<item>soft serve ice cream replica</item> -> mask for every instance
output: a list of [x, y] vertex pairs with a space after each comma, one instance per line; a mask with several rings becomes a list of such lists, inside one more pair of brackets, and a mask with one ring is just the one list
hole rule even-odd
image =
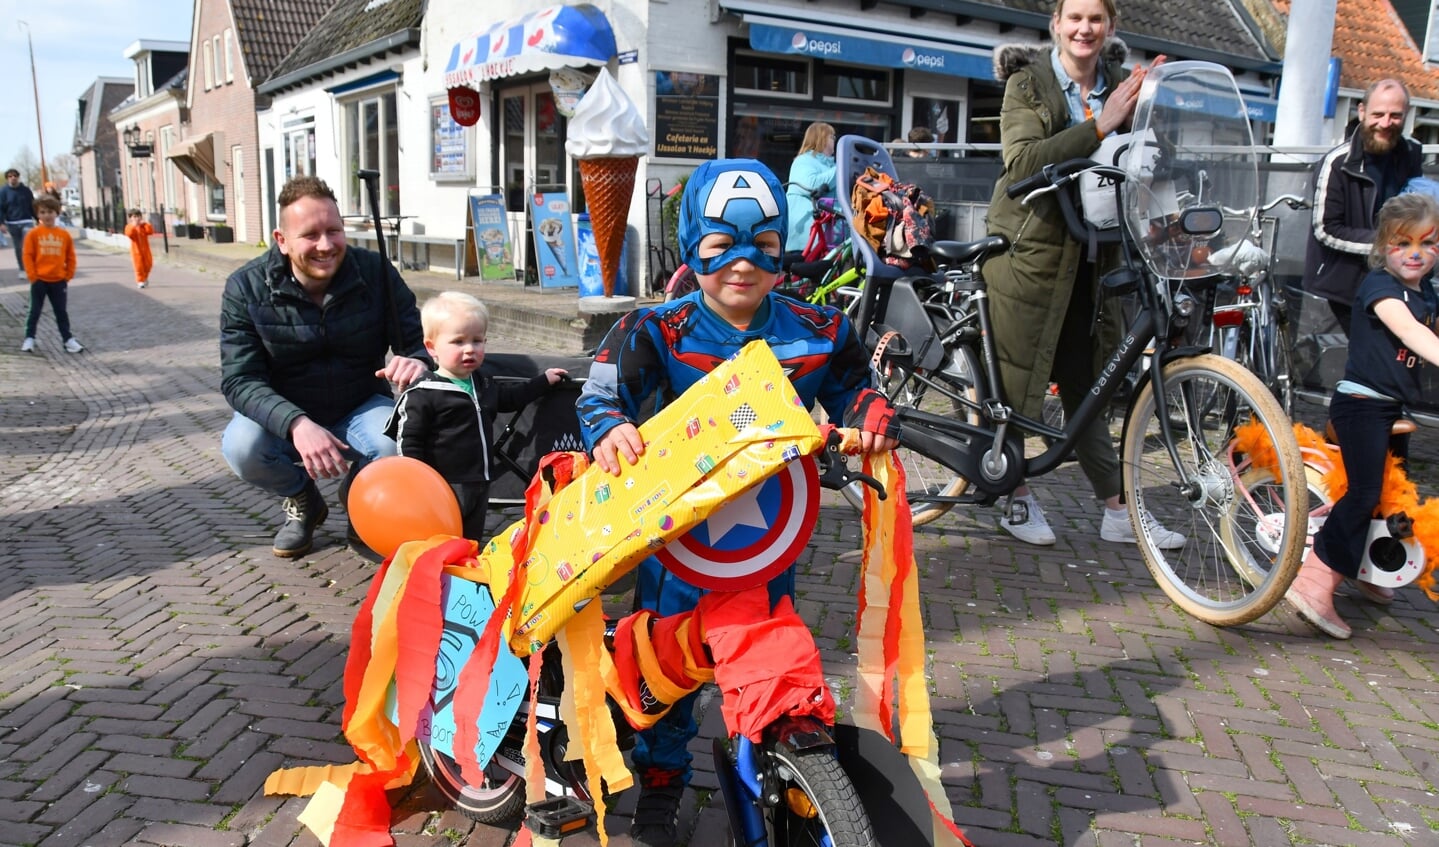
[[649, 137], [642, 116], [608, 71], [602, 68], [588, 92], [580, 99], [568, 124], [566, 151], [578, 161], [601, 268], [605, 299], [613, 298], [619, 268], [638, 161], [648, 151]]

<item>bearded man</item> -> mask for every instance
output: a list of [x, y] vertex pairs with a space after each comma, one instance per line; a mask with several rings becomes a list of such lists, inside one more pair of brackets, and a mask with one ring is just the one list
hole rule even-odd
[[1402, 192], [1410, 179], [1421, 176], [1422, 155], [1420, 143], [1402, 133], [1410, 96], [1402, 81], [1387, 78], [1369, 86], [1358, 108], [1358, 127], [1349, 140], [1330, 151], [1314, 168], [1312, 224], [1306, 252], [1304, 289], [1326, 299], [1343, 332], [1348, 333], [1353, 300], [1359, 285], [1368, 272], [1367, 257], [1374, 240], [1378, 211], [1385, 201]]

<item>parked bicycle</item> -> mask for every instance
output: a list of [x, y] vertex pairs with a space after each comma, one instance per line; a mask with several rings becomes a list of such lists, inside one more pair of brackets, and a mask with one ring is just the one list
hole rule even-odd
[[[1284, 194], [1260, 206], [1248, 238], [1216, 251], [1212, 257], [1213, 263], [1232, 269], [1233, 279], [1220, 287], [1207, 321], [1214, 330], [1210, 342], [1215, 352], [1239, 363], [1257, 375], [1276, 397], [1286, 414], [1292, 414], [1295, 388], [1290, 348], [1290, 322], [1284, 292], [1272, 276], [1280, 220], [1268, 214], [1282, 204], [1296, 211], [1308, 209], [1310, 204], [1296, 195]], [[1246, 215], [1246, 210], [1224, 209], [1226, 214]]]
[[[916, 291], [933, 280], [895, 270], [862, 241], [868, 280], [856, 319], [888, 377], [893, 399], [899, 402], [910, 500], [940, 511], [962, 502], [988, 502], [1053, 469], [1071, 452], [1076, 436], [1094, 421], [1143, 357], [1149, 356], [1122, 427], [1123, 489], [1145, 562], [1164, 591], [1187, 612], [1214, 625], [1237, 625], [1257, 618], [1278, 603], [1298, 569], [1305, 541], [1301, 516], [1309, 510], [1302, 465], [1288, 417], [1260, 380], [1238, 364], [1184, 342], [1197, 308], [1189, 286], [1213, 280], [1219, 271], [1207, 262], [1210, 245], [1231, 243], [1249, 234], [1249, 218], [1225, 215], [1224, 208], [1256, 208], [1257, 164], [1252, 149], [1243, 102], [1228, 70], [1206, 62], [1175, 62], [1152, 70], [1136, 106], [1132, 147], [1124, 170], [1080, 159], [1051, 166], [1010, 188], [1013, 197], [1056, 193], [1072, 234], [1082, 243], [1119, 243], [1126, 261], [1102, 281], [1106, 295], [1135, 293], [1140, 306], [1089, 394], [1060, 431], [1014, 413], [1005, 396], [989, 324], [986, 286], [979, 269], [985, 257], [1009, 246], [999, 235], [962, 246], [937, 248], [950, 271], [948, 282], [976, 305], [939, 319]], [[1124, 217], [1116, 229], [1097, 230], [1083, 218], [1071, 189], [1085, 172], [1116, 181]], [[894, 173], [883, 147], [849, 135], [838, 144], [841, 184], [849, 183], [868, 166]], [[1264, 473], [1235, 448], [1235, 429], [1256, 421], [1274, 447], [1274, 473]], [[1187, 543], [1178, 550], [1161, 550], [1149, 535], [1145, 513], [1185, 532]], [[1048, 436], [1054, 444], [1036, 457], [1024, 456], [1025, 435]], [[1196, 180], [1208, 182], [1207, 203], [1181, 187]], [[1276, 535], [1274, 514], [1284, 519]]]

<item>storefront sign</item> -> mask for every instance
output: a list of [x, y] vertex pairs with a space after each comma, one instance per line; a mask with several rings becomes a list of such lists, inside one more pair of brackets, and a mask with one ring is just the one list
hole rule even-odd
[[803, 55], [856, 64], [918, 70], [947, 75], [988, 80], [994, 79], [991, 50], [953, 45], [943, 45], [917, 40], [906, 43], [865, 38], [851, 34], [834, 32], [826, 29], [805, 29], [750, 23], [750, 44], [754, 49], [770, 53]]
[[707, 160], [717, 157], [719, 115], [719, 77], [715, 75], [656, 70], [654, 156], [660, 158]]
[[530, 207], [540, 284], [542, 288], [579, 287], [580, 281], [575, 245], [575, 235], [567, 193], [537, 193], [532, 196]]
[[512, 280], [516, 277], [503, 197], [499, 194], [471, 195], [468, 199], [471, 226], [482, 280]]

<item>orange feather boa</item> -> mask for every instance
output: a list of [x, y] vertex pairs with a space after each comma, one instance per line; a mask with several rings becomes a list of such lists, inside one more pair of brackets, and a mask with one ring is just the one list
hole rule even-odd
[[[1386, 458], [1383, 488], [1376, 514], [1383, 517], [1403, 512], [1412, 519], [1414, 536], [1425, 552], [1425, 568], [1416, 581], [1432, 601], [1439, 601], [1439, 586], [1436, 582], [1436, 568], [1439, 564], [1439, 498], [1429, 498], [1420, 503], [1416, 486], [1408, 479], [1398, 458], [1391, 451]], [[1322, 474], [1318, 483], [1332, 504], [1347, 492], [1347, 474], [1337, 446], [1331, 444], [1313, 430], [1295, 422], [1293, 430], [1306, 465]], [[1261, 423], [1253, 420], [1235, 429], [1235, 451], [1246, 455], [1252, 465], [1269, 470], [1279, 478], [1277, 454]]]

